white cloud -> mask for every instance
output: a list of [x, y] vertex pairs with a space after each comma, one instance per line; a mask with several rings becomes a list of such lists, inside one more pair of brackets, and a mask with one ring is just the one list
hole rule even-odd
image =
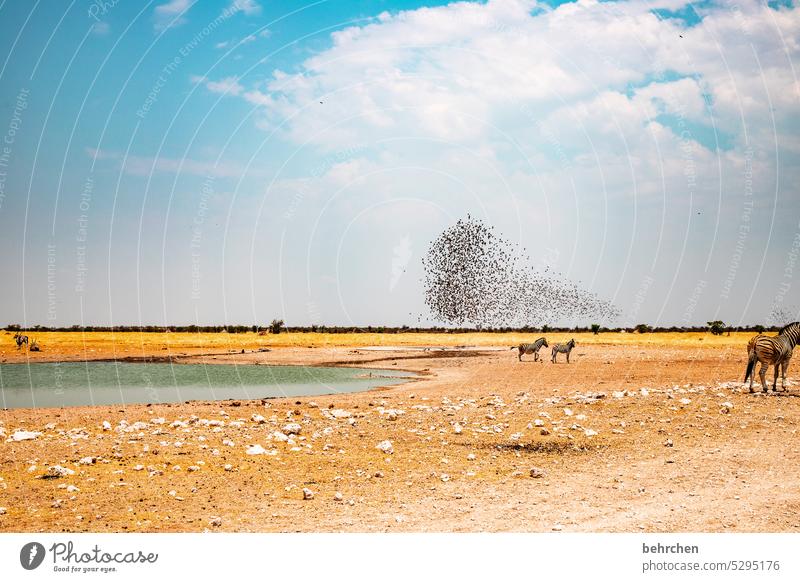
[[263, 172], [257, 168], [246, 169], [244, 165], [238, 162], [227, 160], [214, 161], [210, 160], [198, 160], [191, 158], [177, 158], [130, 155], [124, 156], [120, 152], [87, 148], [86, 152], [88, 156], [97, 160], [117, 162], [116, 166], [129, 176], [148, 176], [155, 173], [179, 174], [205, 177], [209, 176], [218, 177], [238, 178], [246, 174], [252, 176], [264, 176]]
[[154, 26], [156, 31], [159, 32], [169, 28], [178, 26], [186, 22], [185, 14], [192, 6], [196, 0], [171, 0], [163, 4], [156, 6], [154, 10]]
[[254, 0], [232, 0], [229, 6], [228, 11], [241, 12], [248, 16], [259, 15], [262, 9], [258, 2]]
[[233, 95], [240, 95], [245, 88], [238, 82], [238, 78], [234, 76], [225, 78], [218, 81], [207, 81], [206, 84], [207, 89], [212, 92]]

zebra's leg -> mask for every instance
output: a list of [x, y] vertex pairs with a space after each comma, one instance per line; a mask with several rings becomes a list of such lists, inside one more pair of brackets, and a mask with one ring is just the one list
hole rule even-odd
[[768, 363], [762, 363], [759, 371], [759, 375], [764, 393], [768, 392], [766, 381], [766, 373], [768, 369]]
[[777, 381], [780, 374], [781, 363], [780, 361], [775, 364], [775, 370], [772, 391], [775, 392], [776, 390]]
[[782, 362], [782, 388], [784, 392], [788, 390], [785, 383], [786, 377], [786, 373], [788, 366], [789, 362], [789, 358], [788, 358]]
[[566, 353], [566, 363], [569, 364], [569, 359], [571, 351], [572, 350], [568, 350]]

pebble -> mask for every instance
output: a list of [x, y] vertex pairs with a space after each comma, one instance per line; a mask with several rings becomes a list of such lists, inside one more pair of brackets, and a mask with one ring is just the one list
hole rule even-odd
[[684, 405], [687, 405], [691, 403], [691, 399], [687, 398], [682, 398], [681, 400], [680, 398], [680, 403]]
[[540, 431], [540, 435], [545, 436], [549, 435], [550, 433], [550, 431], [546, 428], [542, 428]]
[[307, 488], [303, 488], [303, 499], [305, 500], [309, 500], [313, 499], [315, 495], [313, 491]]
[[290, 435], [298, 435], [301, 433], [302, 427], [299, 423], [288, 423], [283, 428], [283, 433]]
[[667, 447], [673, 447], [673, 442], [671, 439], [667, 439], [664, 443], [664, 446]]
[[105, 431], [111, 430], [112, 426], [109, 421], [105, 420], [102, 423], [102, 429]]
[[210, 520], [209, 519], [209, 524], [213, 527], [218, 527], [222, 525], [222, 520], [220, 517], [216, 516], [212, 516]]
[[63, 467], [59, 465], [55, 465], [48, 468], [48, 475], [58, 477], [62, 477], [75, 474], [75, 471], [71, 469]]
[[343, 495], [342, 493], [337, 491], [334, 495], [333, 498], [335, 501], [339, 502], [343, 501]]
[[33, 440], [42, 434], [40, 432], [28, 431], [22, 430], [20, 429], [11, 434], [8, 440], [13, 442], [28, 440]]
[[625, 396], [625, 392], [623, 391], [614, 391], [613, 390], [612, 395], [614, 398], [622, 398]]
[[250, 455], [254, 455], [265, 454], [267, 451], [259, 444], [255, 444], [249, 446], [246, 452], [246, 454]]
[[543, 421], [540, 419], [535, 419], [533, 422], [534, 426], [539, 427], [545, 426], [544, 425], [544, 421]]
[[81, 465], [89, 465], [97, 463], [96, 462], [96, 458], [94, 457], [88, 456], [83, 458], [82, 458], [77, 462]]
[[733, 408], [734, 407], [732, 403], [726, 401], [721, 404], [720, 413], [724, 414], [728, 414]]
[[252, 421], [258, 424], [264, 424], [267, 422], [265, 417], [259, 414], [253, 414], [251, 418]]
[[223, 468], [226, 471], [231, 471], [233, 470], [233, 466], [230, 464], [225, 464]]
[[192, 465], [187, 468], [188, 471], [192, 472], [199, 471], [200, 469], [200, 467], [196, 465]]
[[440, 476], [441, 481], [443, 482], [447, 482], [450, 480], [450, 476], [448, 474], [442, 473]]
[[3, 515], [7, 513], [7, 508], [5, 507], [0, 507], [0, 515]]
[[569, 408], [564, 408], [563, 411], [564, 415], [567, 416], [571, 416], [573, 415], [573, 411]]
[[470, 453], [469, 455], [468, 453], [467, 459], [471, 461], [476, 459], [476, 455], [474, 453]]
[[376, 448], [387, 454], [393, 454], [394, 450], [392, 443], [388, 440], [384, 440], [377, 444]]
[[541, 478], [545, 476], [545, 471], [537, 467], [532, 467], [529, 472], [531, 478]]
[[70, 485], [66, 487], [67, 492], [73, 493], [74, 492], [79, 492], [80, 490], [77, 486], [73, 485]]
[[463, 428], [459, 423], [455, 423], [453, 427], [453, 432], [456, 434], [461, 434], [463, 430]]

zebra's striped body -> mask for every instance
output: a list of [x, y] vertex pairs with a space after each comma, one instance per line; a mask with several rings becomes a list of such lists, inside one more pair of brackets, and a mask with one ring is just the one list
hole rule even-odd
[[569, 342], [555, 344], [552, 348], [552, 362], [556, 364], [557, 354], [560, 353], [565, 353], [567, 363], [569, 363], [569, 359], [570, 353], [575, 346], [575, 340], [570, 338]]
[[766, 373], [770, 365], [775, 365], [775, 373], [772, 390], [776, 392], [777, 378], [781, 375], [783, 391], [787, 390], [785, 384], [786, 371], [794, 348], [800, 338], [800, 322], [794, 322], [782, 328], [777, 336], [756, 335], [748, 342], [748, 363], [744, 380], [750, 379], [750, 392], [753, 393], [753, 372], [756, 362], [761, 362], [761, 367], [759, 371], [763, 392], [767, 392]]
[[520, 362], [523, 354], [534, 354], [534, 361], [539, 360], [539, 350], [543, 347], [549, 347], [545, 337], [541, 337], [532, 343], [522, 343], [517, 346], [513, 346], [509, 349], [518, 349], [518, 358]]
[[23, 344], [28, 345], [29, 341], [28, 336], [19, 334], [20, 333], [17, 333], [13, 336], [16, 343], [19, 350]]

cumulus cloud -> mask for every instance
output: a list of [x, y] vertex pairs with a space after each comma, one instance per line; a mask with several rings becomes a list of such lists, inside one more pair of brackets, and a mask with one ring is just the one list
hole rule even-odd
[[157, 5], [154, 10], [154, 26], [156, 31], [159, 32], [169, 28], [178, 26], [187, 22], [185, 15], [192, 6], [196, 0], [171, 0], [163, 4]]

